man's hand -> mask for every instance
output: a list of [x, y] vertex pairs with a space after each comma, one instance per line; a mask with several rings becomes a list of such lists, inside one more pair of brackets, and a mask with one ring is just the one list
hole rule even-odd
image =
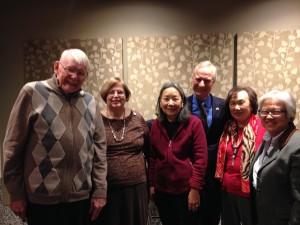
[[106, 204], [106, 199], [104, 198], [99, 198], [93, 197], [91, 200], [90, 212], [89, 212], [91, 215], [91, 219], [92, 221], [96, 219], [103, 208]]
[[26, 220], [26, 212], [27, 206], [25, 201], [23, 200], [16, 200], [18, 201], [14, 201], [10, 203], [10, 208], [15, 214], [21, 218], [22, 222], [26, 222], [27, 218]]

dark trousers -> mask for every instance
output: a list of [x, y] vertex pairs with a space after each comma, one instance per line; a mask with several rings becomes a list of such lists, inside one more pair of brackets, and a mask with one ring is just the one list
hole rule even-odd
[[27, 221], [28, 225], [87, 225], [89, 222], [89, 215], [90, 201], [88, 200], [79, 201], [70, 203], [63, 203], [51, 205], [44, 205], [38, 204], [28, 203], [27, 214]]
[[155, 193], [155, 199], [154, 199], [157, 207], [160, 219], [163, 225], [198, 225], [199, 219], [199, 211], [193, 212], [188, 210], [188, 193], [187, 193], [176, 195], [160, 192], [156, 190]]
[[250, 198], [246, 198], [228, 193], [224, 191], [222, 191], [222, 225], [252, 225], [251, 212], [250, 202]]
[[221, 211], [221, 190], [220, 185], [215, 184], [214, 186], [207, 184], [207, 186], [206, 184], [201, 192], [200, 207], [200, 225], [218, 225], [220, 221]]

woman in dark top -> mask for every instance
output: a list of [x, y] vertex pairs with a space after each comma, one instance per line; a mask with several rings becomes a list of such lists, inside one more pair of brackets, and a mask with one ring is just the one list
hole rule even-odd
[[108, 184], [107, 203], [97, 220], [95, 224], [100, 225], [146, 225], [147, 221], [147, 213], [148, 201], [145, 164], [144, 155], [148, 155], [145, 143], [149, 143], [149, 130], [145, 121], [141, 115], [136, 111], [125, 107], [125, 103], [129, 100], [131, 93], [126, 84], [119, 77], [113, 77], [105, 82], [101, 89], [100, 93], [102, 98], [106, 103], [107, 107], [101, 111], [107, 137], [107, 180]]

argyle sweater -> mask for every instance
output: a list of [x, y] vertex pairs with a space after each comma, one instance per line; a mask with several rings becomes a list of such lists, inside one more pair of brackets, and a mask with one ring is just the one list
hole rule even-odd
[[9, 119], [3, 147], [4, 155], [4, 182], [10, 195], [11, 201], [26, 200], [38, 204], [55, 204], [63, 202], [73, 202], [89, 198], [90, 192], [93, 188], [93, 197], [106, 197], [107, 184], [106, 179], [107, 170], [106, 153], [106, 136], [101, 115], [96, 101], [93, 96], [82, 90], [69, 96], [65, 96], [57, 84], [56, 77], [52, 78], [44, 81], [30, 82], [23, 87], [14, 105]]

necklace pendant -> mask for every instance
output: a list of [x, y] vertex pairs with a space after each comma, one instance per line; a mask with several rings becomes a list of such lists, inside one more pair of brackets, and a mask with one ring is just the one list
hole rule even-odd
[[233, 167], [234, 165], [234, 161], [236, 157], [238, 148], [235, 146], [233, 146], [234, 150], [234, 151], [232, 155], [232, 163], [231, 163]]
[[119, 140], [113, 132], [113, 136], [116, 142], [120, 142], [123, 141], [124, 137], [123, 135]]

